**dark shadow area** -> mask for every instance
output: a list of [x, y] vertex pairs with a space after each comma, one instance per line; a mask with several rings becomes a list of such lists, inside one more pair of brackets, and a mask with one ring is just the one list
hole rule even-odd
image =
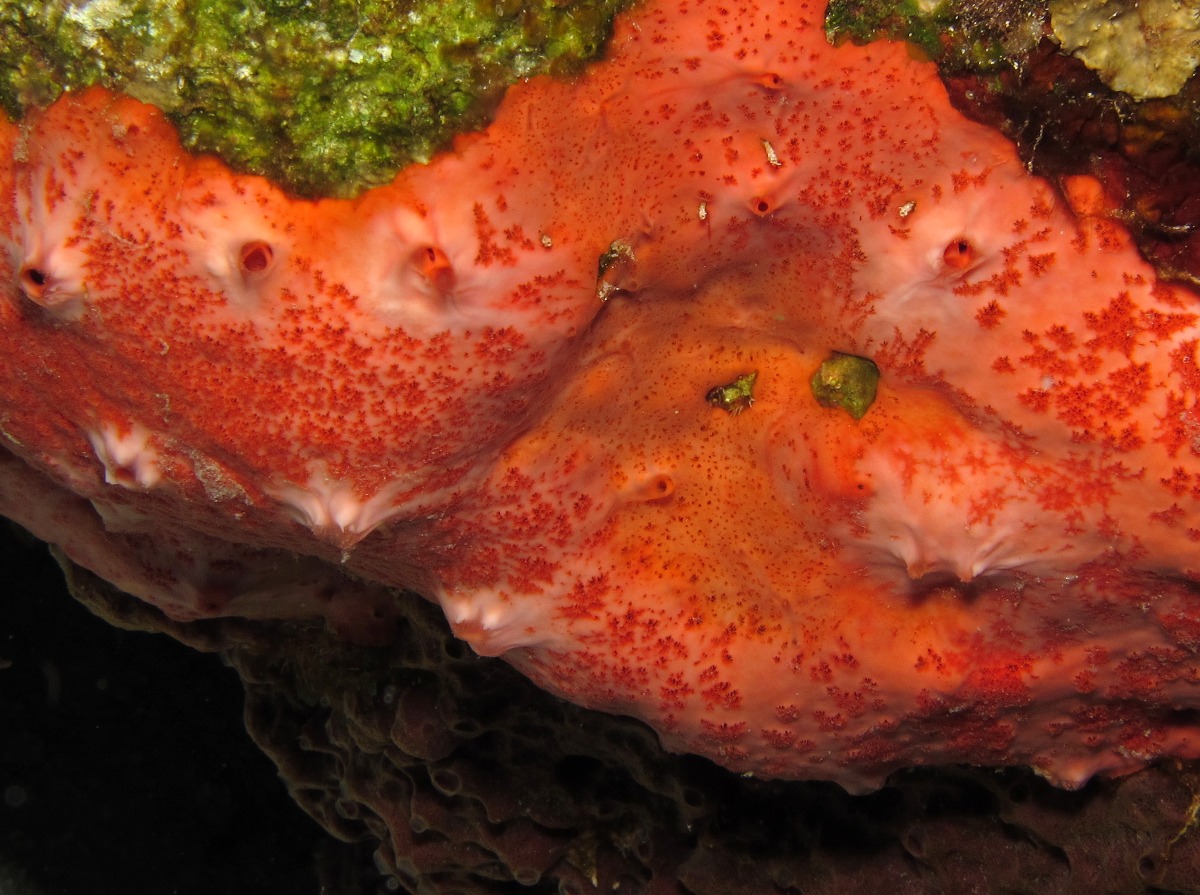
[[119, 630], [96, 618], [67, 594], [61, 572], [45, 548], [0, 519], [0, 891], [7, 895], [66, 895], [118, 893], [125, 895], [256, 895], [349, 892], [317, 877], [329, 875], [327, 850], [350, 849], [334, 842], [291, 802], [273, 764], [253, 745], [242, 724], [243, 690], [239, 677], [214, 655], [203, 655], [164, 636]]

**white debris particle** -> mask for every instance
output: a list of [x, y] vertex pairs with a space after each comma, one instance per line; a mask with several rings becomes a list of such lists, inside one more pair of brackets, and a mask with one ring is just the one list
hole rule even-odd
[[67, 5], [64, 15], [64, 19], [83, 26], [86, 30], [94, 32], [110, 28], [116, 23], [129, 15], [130, 10], [123, 0], [93, 0], [89, 2]]
[[775, 167], [781, 167], [782, 163], [770, 142], [764, 139], [761, 142], [764, 148], [768, 162]]

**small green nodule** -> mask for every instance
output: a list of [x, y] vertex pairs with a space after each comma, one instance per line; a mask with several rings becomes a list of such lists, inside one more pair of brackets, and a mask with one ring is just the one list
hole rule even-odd
[[732, 382], [709, 389], [705, 396], [706, 401], [714, 407], [722, 409], [735, 416], [753, 405], [753, 390], [757, 377], [757, 371], [737, 376]]
[[812, 394], [819, 404], [824, 407], [845, 409], [856, 421], [864, 416], [875, 400], [880, 373], [876, 364], [867, 358], [841, 353], [835, 353], [822, 363], [811, 379]]

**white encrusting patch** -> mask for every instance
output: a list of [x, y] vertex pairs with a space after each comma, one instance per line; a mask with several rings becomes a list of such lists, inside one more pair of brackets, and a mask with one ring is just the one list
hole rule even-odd
[[197, 185], [184, 195], [180, 206], [189, 231], [186, 246], [197, 269], [210, 280], [232, 305], [246, 312], [258, 311], [265, 297], [278, 287], [292, 243], [284, 231], [273, 223], [261, 204], [252, 201], [253, 197], [238, 196], [230, 184], [215, 180], [202, 189]]
[[217, 503], [235, 499], [239, 499], [248, 502], [249, 498], [244, 488], [233, 478], [222, 464], [196, 451], [186, 451], [193, 463], [193, 473], [204, 489], [208, 498]]
[[550, 227], [525, 230], [516, 209], [487, 211], [477, 202], [458, 203], [446, 196], [436, 197], [439, 204], [436, 214], [408, 204], [384, 209], [365, 219], [354, 248], [357, 263], [343, 281], [362, 309], [383, 326], [402, 329], [411, 337], [425, 339], [447, 331], [458, 332], [513, 326], [528, 336], [545, 342], [569, 328], [568, 315], [557, 323], [562, 328], [546, 330], [546, 308], [561, 297], [553, 284], [584, 249], [559, 235], [549, 236]]
[[267, 489], [269, 494], [284, 504], [292, 518], [312, 531], [323, 540], [345, 549], [353, 546], [380, 525], [404, 511], [405, 505], [395, 503], [403, 484], [397, 482], [366, 499], [359, 497], [352, 482], [331, 477], [327, 472], [323, 463], [316, 463], [305, 486], [286, 482]]
[[18, 285], [25, 298], [60, 320], [76, 320], [82, 317], [88, 295], [85, 273], [88, 268], [88, 241], [78, 238], [80, 202], [65, 202], [55, 193], [62, 188], [60, 179], [44, 175], [39, 178], [31, 178], [28, 190], [16, 190], [16, 214], [12, 219], [17, 227], [12, 244], [7, 244], [14, 264], [19, 271]]
[[14, 253], [14, 260], [20, 272], [18, 284], [23, 296], [59, 320], [74, 321], [81, 317], [85, 309], [88, 292], [85, 276], [87, 267], [86, 242], [78, 239], [75, 231], [78, 208], [70, 204], [54, 201], [36, 192], [29, 194], [22, 190], [17, 193], [17, 216], [13, 219], [21, 222]]
[[456, 636], [465, 641], [480, 655], [497, 656], [517, 648], [544, 646], [546, 641], [544, 619], [537, 616], [536, 611], [529, 611], [530, 600], [517, 600], [494, 588], [480, 588], [469, 592], [457, 590], [453, 593], [438, 593], [437, 598]]
[[369, 264], [379, 267], [369, 281], [374, 287], [364, 296], [367, 307], [386, 325], [407, 327], [418, 332], [445, 325], [455, 291], [456, 279], [454, 267], [427, 217], [412, 208], [401, 208], [381, 217], [372, 234], [379, 247]]
[[1039, 564], [1048, 565], [1044, 558], [1011, 551], [999, 537], [973, 535], [970, 526], [962, 525], [960, 537], [931, 535], [910, 526], [902, 526], [903, 530], [889, 538], [891, 546], [889, 551], [903, 566], [908, 577], [914, 581], [932, 575], [947, 574], [964, 583], [1003, 572], [1022, 571], [1037, 572]]
[[53, 258], [40, 261], [31, 260], [22, 266], [19, 281], [21, 292], [27, 300], [42, 308], [58, 320], [69, 322], [80, 320], [86, 307], [87, 292], [80, 270]]
[[99, 430], [86, 433], [96, 455], [104, 468], [104, 478], [107, 483], [130, 488], [150, 489], [161, 480], [161, 471], [158, 452], [150, 445], [151, 432], [136, 422], [126, 432], [112, 424], [103, 424]]
[[258, 309], [265, 289], [272, 280], [271, 274], [279, 267], [283, 248], [279, 241], [268, 241], [248, 232], [241, 238], [213, 240], [202, 259], [207, 273], [218, 282], [219, 288], [233, 305], [247, 311], [254, 311]]
[[[964, 583], [987, 577], [1012, 573], [1027, 575], [1058, 576], [1104, 553], [1103, 541], [1082, 535], [1062, 547], [1062, 522], [1060, 515], [1045, 512], [1014, 481], [1011, 499], [998, 502], [995, 512], [978, 519], [974, 505], [988, 495], [988, 488], [1001, 488], [1001, 473], [989, 473], [976, 479], [967, 476], [951, 490], [919, 472], [909, 489], [882, 475], [885, 470], [876, 466], [872, 479], [878, 486], [868, 508], [855, 522], [866, 525], [870, 535], [857, 538], [861, 558], [891, 579], [898, 569], [903, 576], [914, 581], [930, 576], [949, 575]], [[941, 457], [940, 462], [953, 468], [956, 457]], [[855, 536], [848, 536], [847, 543], [855, 542]]]

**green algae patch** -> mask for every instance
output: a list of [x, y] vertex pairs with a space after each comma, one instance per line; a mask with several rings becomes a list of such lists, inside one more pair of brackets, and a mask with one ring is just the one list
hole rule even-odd
[[1040, 41], [1046, 16], [1046, 0], [831, 0], [827, 9], [825, 27], [830, 40], [836, 43], [847, 40], [860, 44], [879, 39], [905, 40], [916, 46], [928, 57], [954, 70], [986, 71], [1015, 64]]
[[820, 366], [811, 379], [810, 385], [813, 396], [821, 406], [828, 408], [839, 408], [845, 410], [856, 420], [860, 420], [875, 401], [880, 374], [877, 365], [867, 358], [847, 354], [835, 353]]
[[62, 90], [99, 84], [157, 105], [173, 120], [189, 150], [214, 153], [239, 171], [267, 175], [302, 196], [347, 196], [388, 180], [407, 163], [426, 160], [456, 133], [485, 124], [507, 85], [532, 75], [573, 73], [602, 52], [615, 14], [631, 0], [409, 0], [84, 0], [11, 0], [0, 4], [0, 103], [11, 118], [19, 118], [28, 108], [50, 104]]

